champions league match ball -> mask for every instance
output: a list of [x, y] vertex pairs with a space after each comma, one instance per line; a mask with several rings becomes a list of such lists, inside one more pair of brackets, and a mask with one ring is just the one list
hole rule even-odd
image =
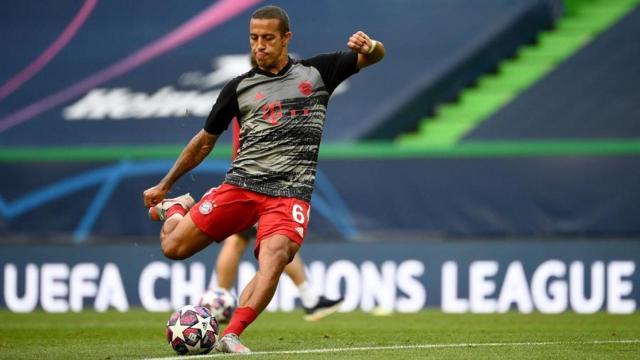
[[237, 305], [236, 299], [228, 290], [218, 287], [216, 288], [207, 289], [199, 301], [199, 305], [206, 307], [219, 323], [225, 323], [229, 321]]
[[202, 306], [196, 305], [186, 305], [172, 314], [166, 326], [166, 338], [171, 347], [178, 353], [182, 355], [186, 355], [205, 354], [210, 352], [214, 347], [218, 339], [219, 328], [216, 318], [212, 316], [208, 309]]

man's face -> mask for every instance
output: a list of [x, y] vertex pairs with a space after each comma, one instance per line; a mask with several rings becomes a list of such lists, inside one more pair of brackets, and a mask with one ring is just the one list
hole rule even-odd
[[291, 36], [291, 32], [281, 33], [279, 27], [280, 20], [276, 19], [251, 19], [250, 24], [250, 44], [252, 57], [260, 69], [267, 70], [277, 66], [279, 61], [288, 56], [288, 51], [287, 46]]

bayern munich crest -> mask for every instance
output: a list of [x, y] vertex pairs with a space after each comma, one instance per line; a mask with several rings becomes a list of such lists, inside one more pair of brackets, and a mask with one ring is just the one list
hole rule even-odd
[[215, 204], [208, 200], [202, 202], [199, 207], [198, 209], [201, 214], [206, 215], [212, 212], [215, 206]]

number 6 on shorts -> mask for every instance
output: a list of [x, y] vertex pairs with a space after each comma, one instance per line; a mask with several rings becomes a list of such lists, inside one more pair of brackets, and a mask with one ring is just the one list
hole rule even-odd
[[[305, 218], [304, 209], [301, 205], [297, 204], [294, 204], [292, 208], [292, 217], [294, 221], [300, 224], [304, 224], [305, 222]], [[307, 219], [308, 217], [308, 211], [307, 213]], [[310, 212], [310, 208], [309, 206], [309, 210]]]

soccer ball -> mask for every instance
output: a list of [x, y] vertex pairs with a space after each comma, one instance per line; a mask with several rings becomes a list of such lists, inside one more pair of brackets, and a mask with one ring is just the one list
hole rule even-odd
[[235, 297], [226, 289], [218, 287], [218, 288], [207, 289], [200, 299], [199, 304], [207, 308], [216, 319], [221, 323], [225, 323], [229, 321], [237, 305]]
[[167, 323], [166, 332], [167, 341], [176, 352], [183, 355], [188, 354], [206, 354], [212, 350], [217, 341], [219, 329], [217, 320], [211, 314], [207, 308], [197, 305], [186, 305], [174, 312]]

